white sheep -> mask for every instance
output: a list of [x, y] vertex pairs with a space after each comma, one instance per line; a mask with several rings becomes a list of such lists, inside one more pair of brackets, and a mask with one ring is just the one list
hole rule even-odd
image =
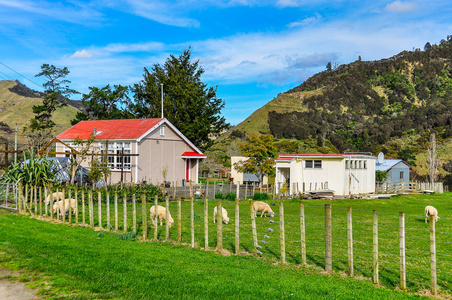
[[64, 193], [62, 192], [54, 192], [56, 193], [49, 194], [46, 199], [45, 202], [46, 205], [49, 205], [51, 200], [51, 196], [52, 197], [54, 202], [57, 200], [63, 200], [64, 198]]
[[66, 199], [55, 202], [53, 205], [53, 213], [56, 214], [58, 209], [60, 213], [60, 215], [64, 215], [69, 212], [69, 206], [70, 206], [74, 214], [77, 214], [78, 212], [77, 203], [75, 199]]
[[431, 216], [434, 217], [434, 221], [437, 222], [440, 217], [438, 216], [438, 212], [436, 208], [432, 206], [426, 206], [425, 209], [425, 223], [427, 223], [427, 219]]
[[[168, 222], [169, 227], [172, 227], [174, 223], [174, 220], [171, 215], [169, 211], [168, 212], [168, 220], [166, 220], [166, 215], [167, 211], [165, 207], [158, 205], [157, 208], [157, 216], [160, 221], [160, 226], [164, 225], [163, 224], [162, 221], [164, 220]], [[156, 216], [155, 205], [153, 205], [150, 209], [150, 215], [151, 221], [154, 226], [156, 226], [155, 221], [154, 221]]]
[[[228, 213], [227, 215], [227, 211], [223, 206], [222, 209], [222, 221], [226, 224], [228, 224], [229, 220]], [[216, 223], [217, 211], [217, 206], [214, 207], [213, 218], [213, 222]]]
[[275, 214], [268, 204], [262, 201], [255, 201], [253, 204], [255, 214], [255, 218], [257, 212], [261, 212], [261, 217], [265, 214], [266, 214], [271, 217], [274, 217]]

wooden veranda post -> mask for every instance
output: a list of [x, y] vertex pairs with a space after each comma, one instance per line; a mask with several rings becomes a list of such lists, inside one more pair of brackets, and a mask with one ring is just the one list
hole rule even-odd
[[332, 270], [332, 205], [330, 204], [325, 204], [325, 271], [327, 272], [331, 272]]

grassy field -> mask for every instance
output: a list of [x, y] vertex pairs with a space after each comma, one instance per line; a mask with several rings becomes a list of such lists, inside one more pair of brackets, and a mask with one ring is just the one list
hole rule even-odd
[[1, 266], [17, 270], [24, 274], [16, 280], [27, 282], [31, 287], [39, 289], [42, 296], [49, 299], [258, 299], [404, 299], [421, 298], [415, 295], [379, 288], [368, 282], [342, 277], [338, 275], [321, 275], [308, 268], [298, 268], [292, 265], [278, 266], [264, 259], [257, 259], [252, 256], [224, 256], [188, 247], [159, 242], [143, 242], [119, 239], [117, 233], [109, 232], [96, 232], [90, 228], [58, 225], [0, 210], [0, 256]]
[[[298, 269], [301, 263], [300, 228], [300, 202], [292, 200], [284, 200], [284, 210], [287, 266], [277, 268], [297, 272], [318, 272], [325, 267], [325, 248], [324, 203], [331, 203], [333, 207], [333, 270], [337, 274], [344, 274], [348, 271], [347, 251], [346, 208], [352, 206], [353, 214], [354, 260], [355, 276], [369, 283], [372, 276], [372, 226], [373, 210], [378, 210], [379, 236], [379, 272], [380, 284], [390, 289], [397, 289], [399, 285], [399, 212], [405, 212], [406, 234], [407, 287], [409, 291], [422, 293], [430, 288], [430, 252], [429, 227], [424, 222], [423, 212], [426, 205], [433, 205], [437, 207], [441, 218], [436, 225], [438, 282], [442, 295], [450, 293], [452, 278], [452, 274], [449, 270], [452, 263], [450, 224], [452, 219], [451, 194], [446, 193], [441, 195], [405, 195], [380, 200], [336, 200], [327, 202], [315, 200], [304, 201], [306, 220], [306, 247], [308, 268]], [[279, 205], [272, 207], [276, 214], [275, 218], [257, 218], [257, 232], [261, 255], [257, 258], [250, 256], [233, 256], [239, 261], [243, 259], [258, 264], [279, 264], [281, 258], [279, 216]], [[240, 201], [240, 253], [249, 254], [254, 251], [253, 247], [249, 201]], [[224, 201], [223, 206], [229, 211], [230, 223], [223, 225], [223, 244], [225, 249], [234, 254], [234, 225], [235, 219], [234, 210], [235, 202]], [[204, 247], [204, 200], [194, 200], [195, 247]], [[190, 225], [190, 202], [182, 201], [182, 243], [188, 244], [191, 240]], [[216, 224], [212, 223], [212, 214], [215, 200], [208, 200], [209, 210], [208, 217], [209, 247], [213, 249], [216, 245]], [[170, 210], [176, 222], [176, 226], [170, 229], [170, 239], [177, 242], [177, 203], [170, 201]], [[142, 237], [142, 206], [137, 203], [137, 235]], [[118, 229], [123, 233], [123, 203], [118, 203], [119, 218]], [[128, 214], [127, 231], [131, 231], [132, 222], [131, 203], [127, 203]], [[102, 202], [102, 228], [108, 228], [106, 221], [106, 204]], [[114, 229], [114, 203], [110, 203], [110, 229]], [[154, 227], [148, 223], [148, 240], [154, 237]], [[158, 238], [162, 240], [165, 236], [165, 226], [158, 228]], [[98, 234], [91, 229], [75, 227], [68, 230], [79, 230], [91, 232], [94, 236]], [[98, 209], [94, 205], [94, 224], [98, 227]], [[48, 224], [58, 232], [68, 227]], [[113, 233], [105, 233], [105, 237], [110, 237], [114, 240], [117, 235]], [[168, 247], [161, 244], [145, 243], [157, 247]], [[149, 208], [152, 204], [148, 202], [146, 210], [149, 222]], [[86, 207], [85, 215], [86, 223], [89, 220]], [[142, 243], [127, 242], [140, 247]], [[210, 257], [211, 253], [202, 251], [200, 255], [204, 253]], [[253, 298], [253, 295], [246, 294], [245, 298]], [[186, 246], [181, 247], [192, 253]], [[281, 294], [275, 298], [285, 297]], [[82, 222], [81, 215], [78, 222]], [[193, 295], [188, 298], [197, 298]], [[356, 282], [363, 284], [362, 280]]]

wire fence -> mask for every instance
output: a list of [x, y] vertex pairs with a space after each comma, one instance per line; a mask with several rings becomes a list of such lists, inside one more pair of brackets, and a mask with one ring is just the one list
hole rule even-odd
[[[452, 234], [448, 230], [436, 232], [434, 218], [426, 219], [422, 216], [383, 212], [334, 207], [330, 204], [323, 205], [305, 204], [297, 200], [266, 201], [269, 209], [274, 213], [273, 217], [264, 216], [259, 212], [255, 213], [254, 201], [244, 200], [229, 201], [205, 198], [197, 199], [192, 197], [188, 199], [178, 198], [171, 202], [167, 195], [163, 200], [139, 192], [120, 195], [102, 190], [81, 189], [74, 187], [60, 190], [27, 186], [19, 188], [19, 212], [43, 217], [48, 220], [60, 219], [62, 223], [77, 224], [120, 233], [132, 233], [145, 240], [171, 241], [209, 250], [226, 251], [237, 254], [252, 254], [283, 264], [289, 263], [318, 268], [328, 272], [340, 272], [352, 277], [365, 278], [377, 284], [414, 291], [429, 290], [435, 295], [439, 289], [449, 292], [452, 288]], [[163, 226], [152, 226], [160, 223], [159, 219], [151, 220], [150, 210], [156, 203], [167, 210], [161, 215]], [[226, 209], [229, 220], [226, 225], [221, 212], [221, 207]], [[212, 214], [216, 206], [218, 213]], [[451, 222], [442, 218], [440, 222]], [[63, 202], [62, 210], [57, 207]]]

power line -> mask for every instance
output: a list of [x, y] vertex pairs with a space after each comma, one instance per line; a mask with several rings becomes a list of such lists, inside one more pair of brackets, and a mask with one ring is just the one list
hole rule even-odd
[[[13, 80], [13, 78], [6, 74], [0, 71], [0, 73], [12, 80]], [[1, 78], [6, 79], [4, 77]]]
[[1, 62], [0, 63], [1, 64], [14, 72], [26, 79], [38, 86], [41, 87], [43, 86], [39, 84], [30, 79], [19, 73], [5, 64]]

